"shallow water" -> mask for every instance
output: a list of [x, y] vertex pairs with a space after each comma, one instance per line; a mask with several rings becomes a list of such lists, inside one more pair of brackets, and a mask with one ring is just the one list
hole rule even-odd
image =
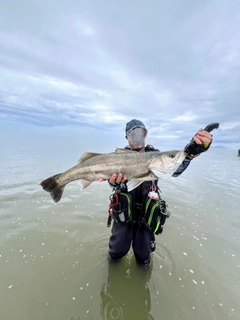
[[82, 152], [89, 151], [67, 138], [2, 134], [0, 142], [0, 201], [0, 244], [0, 288], [1, 292], [0, 307], [1, 319], [35, 320], [46, 319], [60, 320], [97, 319], [113, 320], [118, 319], [132, 320], [159, 319], [171, 320], [176, 319], [235, 319], [240, 319], [239, 297], [240, 293], [240, 250], [239, 246], [240, 216], [239, 212], [240, 200], [240, 159], [235, 151], [210, 149], [207, 153], [193, 160], [189, 168], [178, 178], [173, 178], [159, 183], [163, 197], [168, 203], [172, 214], [165, 226], [163, 234], [156, 237], [157, 248], [152, 257], [152, 265], [146, 270], [137, 264], [132, 251], [118, 263], [109, 263], [107, 257], [110, 229], [106, 227], [107, 213], [111, 190], [106, 183], [94, 183], [81, 193], [78, 182], [68, 185], [60, 202], [56, 205], [48, 194], [39, 187], [39, 182], [50, 175], [69, 168], [76, 163]]

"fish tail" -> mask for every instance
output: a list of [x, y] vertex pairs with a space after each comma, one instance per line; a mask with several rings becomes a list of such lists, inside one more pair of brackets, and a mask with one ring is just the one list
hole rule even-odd
[[64, 190], [64, 186], [61, 186], [58, 182], [58, 177], [62, 174], [57, 174], [44, 180], [40, 183], [40, 184], [45, 191], [49, 192], [52, 198], [55, 202], [59, 202], [62, 196]]

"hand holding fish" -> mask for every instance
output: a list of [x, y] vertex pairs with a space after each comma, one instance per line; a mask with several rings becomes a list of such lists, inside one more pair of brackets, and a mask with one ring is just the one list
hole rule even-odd
[[[116, 173], [112, 174], [108, 181], [109, 181], [109, 183], [113, 185], [115, 184], [119, 184], [124, 182], [128, 179], [124, 176], [122, 176], [124, 175], [120, 173], [118, 174], [114, 174]], [[100, 178], [97, 180], [100, 182], [106, 181], [106, 179]]]

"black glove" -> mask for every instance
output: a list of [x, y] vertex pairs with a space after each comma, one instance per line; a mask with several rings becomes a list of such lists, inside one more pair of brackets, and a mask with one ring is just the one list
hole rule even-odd
[[[212, 141], [208, 144], [206, 143], [198, 144], [194, 141], [193, 137], [190, 142], [185, 146], [184, 150], [187, 154], [186, 158], [191, 160], [202, 153], [208, 150], [212, 142]], [[211, 123], [204, 128], [204, 132], [205, 131], [211, 132], [213, 129], [217, 129], [219, 127], [219, 123]]]
[[212, 142], [211, 140], [210, 144], [202, 143], [204, 144], [197, 144], [194, 140], [193, 142], [188, 144], [185, 148], [184, 150], [187, 154], [186, 158], [191, 160], [196, 157], [200, 155], [202, 153], [208, 150]]

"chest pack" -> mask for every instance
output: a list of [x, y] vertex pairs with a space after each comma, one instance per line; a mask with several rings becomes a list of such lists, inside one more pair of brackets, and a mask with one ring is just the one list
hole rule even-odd
[[131, 222], [132, 220], [132, 199], [130, 194], [129, 193], [121, 192], [114, 192], [110, 197], [110, 202], [108, 214], [108, 221], [107, 226], [111, 226], [111, 219], [113, 218], [116, 223], [121, 223], [126, 224]]
[[[107, 226], [110, 227], [112, 219], [117, 223], [126, 224], [130, 223], [134, 224], [137, 223], [140, 225], [144, 225], [148, 228], [150, 232], [157, 235], [163, 233], [163, 227], [167, 219], [170, 215], [170, 211], [168, 209], [168, 204], [160, 196], [159, 192], [156, 192], [156, 186], [153, 182], [151, 189], [148, 194], [142, 197], [142, 202], [139, 208], [139, 203], [134, 203], [131, 195], [127, 192], [121, 192], [117, 191], [110, 196], [110, 203], [108, 213], [108, 217]], [[135, 214], [137, 207], [141, 213], [139, 219], [135, 219]]]
[[166, 202], [163, 200], [159, 198], [158, 200], [153, 199], [148, 197], [145, 203], [145, 205], [143, 209], [144, 210], [143, 221], [143, 222], [148, 229], [153, 233], [157, 235], [162, 233], [164, 224], [165, 224], [166, 218], [170, 217], [170, 211], [168, 210], [168, 206]]

